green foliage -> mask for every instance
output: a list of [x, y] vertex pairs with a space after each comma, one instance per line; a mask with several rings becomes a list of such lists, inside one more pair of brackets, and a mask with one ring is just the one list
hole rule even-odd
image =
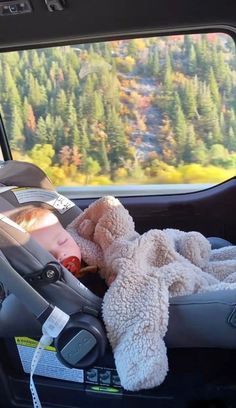
[[[0, 105], [11, 147], [18, 156], [22, 148], [26, 153], [27, 160], [32, 160], [48, 171], [53, 179], [61, 183], [64, 176], [72, 182], [91, 183], [102, 179], [104, 183], [126, 181], [147, 182], [151, 180], [160, 182], [183, 181], [181, 167], [197, 164], [197, 169], [212, 165], [231, 170], [235, 168], [236, 136], [236, 95], [235, 80], [236, 74], [235, 45], [220, 34], [212, 39], [205, 34], [182, 36], [138, 39], [44, 49], [12, 52], [0, 54]], [[61, 153], [66, 146], [71, 150], [69, 163], [61, 162]], [[151, 152], [150, 137], [153, 148]]]

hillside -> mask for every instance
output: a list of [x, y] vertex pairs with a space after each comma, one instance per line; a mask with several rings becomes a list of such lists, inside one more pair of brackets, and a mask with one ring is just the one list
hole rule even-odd
[[144, 183], [155, 182], [183, 182], [183, 175], [190, 169], [211, 169], [212, 176], [216, 168], [220, 169], [222, 177], [233, 175], [236, 167], [236, 69], [235, 46], [231, 38], [224, 34], [204, 34], [200, 35], [164, 37], [128, 40], [7, 53], [0, 55], [0, 107], [15, 159], [22, 158], [35, 162], [49, 172], [56, 184], [67, 181], [90, 183], [94, 177], [100, 177], [99, 183], [120, 182], [124, 180]]

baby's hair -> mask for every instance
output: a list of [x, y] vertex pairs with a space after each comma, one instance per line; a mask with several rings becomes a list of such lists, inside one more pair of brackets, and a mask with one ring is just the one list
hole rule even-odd
[[40, 221], [46, 216], [44, 215], [52, 214], [52, 213], [49, 209], [41, 207], [35, 207], [31, 208], [23, 209], [15, 214], [11, 215], [11, 219], [16, 223], [19, 225], [28, 232], [30, 232], [34, 231], [39, 228], [40, 224]]

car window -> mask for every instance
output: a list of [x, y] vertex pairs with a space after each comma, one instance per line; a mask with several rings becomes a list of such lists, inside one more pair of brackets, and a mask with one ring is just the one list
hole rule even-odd
[[110, 192], [110, 185], [122, 191], [122, 186], [131, 193], [144, 190], [148, 193], [166, 191], [171, 185], [174, 191], [195, 188], [220, 182], [235, 175], [236, 161], [236, 62], [234, 40], [226, 33], [210, 33], [144, 38], [9, 52], [0, 54], [0, 107], [14, 159], [34, 162], [47, 172], [55, 185], [73, 188], [89, 186], [98, 191], [106, 186], [106, 192]]

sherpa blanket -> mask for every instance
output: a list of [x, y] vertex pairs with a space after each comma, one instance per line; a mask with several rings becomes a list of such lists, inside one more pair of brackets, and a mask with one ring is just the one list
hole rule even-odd
[[229, 247], [213, 250], [205, 237], [197, 232], [184, 232], [172, 229], [161, 230], [153, 229], [141, 235], [135, 231], [133, 219], [128, 212], [116, 198], [110, 196], [101, 198], [93, 203], [69, 225], [68, 230], [80, 246], [82, 257], [88, 265], [97, 265], [102, 276], [108, 284], [109, 288], [104, 296], [103, 307], [103, 317], [107, 331], [107, 335], [113, 350], [116, 366], [122, 385], [125, 389], [133, 391], [156, 386], [162, 383], [168, 371], [168, 363], [165, 343], [163, 339], [167, 331], [169, 301], [170, 297], [206, 291], [211, 291], [236, 288], [236, 246]]

